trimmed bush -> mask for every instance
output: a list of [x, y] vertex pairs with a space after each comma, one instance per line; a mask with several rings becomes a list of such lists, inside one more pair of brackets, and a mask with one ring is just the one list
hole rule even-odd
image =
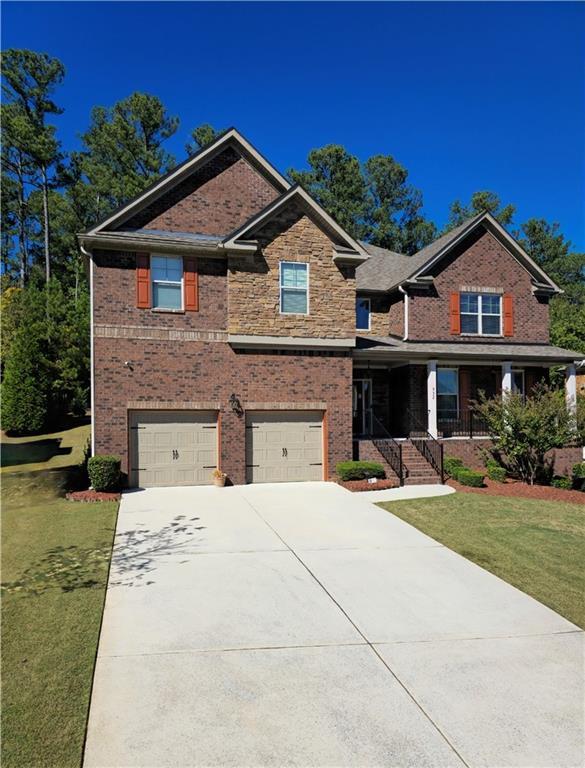
[[585, 461], [577, 463], [573, 466], [572, 470], [573, 488], [585, 492]]
[[443, 462], [443, 468], [446, 473], [455, 479], [456, 474], [460, 469], [464, 468], [463, 462], [461, 459], [454, 457], [449, 457], [445, 456]]
[[496, 464], [494, 465], [489, 465], [487, 468], [487, 475], [490, 480], [501, 483], [505, 482], [506, 476], [506, 469]]
[[381, 464], [375, 462], [365, 461], [347, 461], [336, 464], [336, 471], [341, 480], [345, 481], [354, 480], [361, 480], [371, 478], [385, 478], [385, 471]]
[[572, 479], [566, 476], [556, 476], [551, 480], [551, 485], [556, 488], [569, 490], [572, 489]]
[[116, 489], [120, 480], [120, 470], [121, 462], [120, 457], [109, 455], [97, 455], [90, 458], [87, 463], [87, 469], [90, 482], [94, 490], [99, 491], [110, 491]]
[[463, 485], [473, 487], [482, 487], [484, 483], [484, 474], [467, 468], [462, 468], [457, 472], [456, 480]]

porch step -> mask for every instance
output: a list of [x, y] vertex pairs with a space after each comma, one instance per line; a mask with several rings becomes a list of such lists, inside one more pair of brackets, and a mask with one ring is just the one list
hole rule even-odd
[[402, 459], [407, 471], [404, 485], [427, 484], [434, 484], [442, 482], [432, 466], [409, 440], [402, 443]]
[[434, 476], [416, 477], [408, 476], [404, 482], [404, 486], [413, 485], [440, 484], [440, 480], [437, 474], [433, 475]]

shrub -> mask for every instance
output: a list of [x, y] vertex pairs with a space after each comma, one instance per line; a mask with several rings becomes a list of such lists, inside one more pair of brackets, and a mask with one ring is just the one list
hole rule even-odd
[[518, 476], [524, 481], [532, 484], [547, 471], [545, 455], [549, 450], [562, 447], [575, 439], [577, 433], [574, 420], [567, 409], [563, 392], [554, 390], [542, 383], [535, 387], [531, 396], [524, 399], [520, 394], [512, 393], [487, 399], [482, 395], [479, 403], [474, 403], [475, 410], [486, 422], [495, 450], [505, 456], [507, 465], [514, 476]]
[[454, 478], [460, 469], [464, 468], [463, 462], [461, 459], [454, 457], [444, 457], [443, 464], [443, 468], [445, 472], [449, 475]]
[[113, 490], [118, 486], [120, 479], [120, 469], [121, 461], [119, 457], [108, 455], [96, 455], [89, 459], [87, 465], [89, 479], [92, 486], [96, 491], [108, 491]]
[[496, 463], [487, 467], [487, 475], [490, 480], [501, 483], [505, 481], [507, 473], [504, 467], [499, 466], [496, 461]]
[[572, 474], [573, 488], [580, 491], [585, 492], [585, 461], [573, 465]]
[[551, 485], [556, 488], [570, 490], [572, 487], [572, 481], [570, 477], [564, 476], [554, 476], [551, 482]]
[[385, 478], [385, 471], [381, 464], [375, 462], [365, 461], [345, 461], [337, 464], [336, 469], [337, 473], [341, 480], [345, 481], [352, 480], [360, 480], [370, 478]]
[[456, 480], [463, 485], [474, 487], [482, 487], [484, 482], [484, 474], [467, 468], [462, 468], [457, 472]]

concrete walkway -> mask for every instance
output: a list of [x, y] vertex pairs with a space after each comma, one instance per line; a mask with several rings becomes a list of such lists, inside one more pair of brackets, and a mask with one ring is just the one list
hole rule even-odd
[[360, 498], [372, 503], [376, 503], [388, 501], [395, 501], [424, 498], [428, 498], [452, 494], [455, 493], [455, 489], [447, 485], [439, 484], [420, 484], [382, 490], [364, 491], [359, 493]]
[[379, 508], [331, 483], [154, 489], [123, 495], [92, 694], [85, 758], [85, 767], [272, 766], [416, 766], [579, 766], [583, 758], [583, 632], [552, 611]]

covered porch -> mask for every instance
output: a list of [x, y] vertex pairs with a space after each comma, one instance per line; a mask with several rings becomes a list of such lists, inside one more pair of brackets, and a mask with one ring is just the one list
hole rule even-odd
[[527, 397], [538, 382], [549, 380], [551, 368], [564, 368], [568, 408], [574, 409], [576, 404], [576, 368], [573, 353], [549, 345], [475, 344], [404, 342], [392, 339], [390, 345], [379, 340], [363, 339], [355, 354], [353, 381], [353, 438], [390, 437], [397, 439], [431, 437], [437, 439], [468, 439], [486, 437], [488, 433], [482, 419], [473, 411], [472, 404], [482, 392], [491, 397], [507, 392], [517, 392]]

